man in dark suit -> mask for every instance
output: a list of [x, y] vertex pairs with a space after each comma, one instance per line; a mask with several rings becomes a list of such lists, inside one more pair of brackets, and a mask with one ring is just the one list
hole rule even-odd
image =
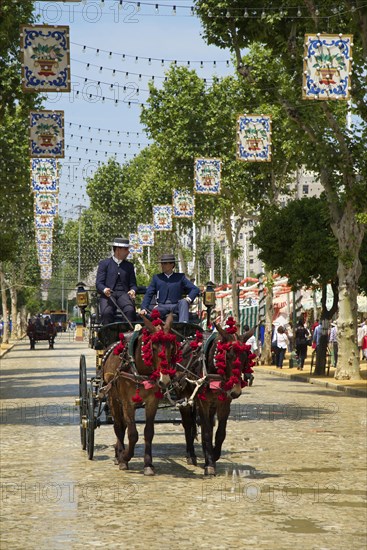
[[[162, 269], [162, 273], [154, 276], [147, 290], [142, 303], [141, 310], [141, 314], [146, 314], [154, 295], [156, 296], [157, 302], [157, 307], [163, 319], [169, 312], [178, 313], [179, 317], [179, 322], [188, 322], [189, 318], [189, 305], [198, 295], [200, 291], [192, 282], [187, 279], [183, 273], [177, 273], [173, 272], [176, 260], [173, 254], [163, 254], [160, 260]], [[185, 298], [181, 297], [186, 294]]]
[[97, 270], [96, 285], [97, 290], [101, 296], [100, 301], [100, 311], [102, 320], [102, 324], [114, 323], [114, 316], [116, 312], [116, 307], [109, 298], [112, 294], [114, 299], [129, 321], [136, 321], [136, 314], [134, 300], [137, 287], [134, 265], [126, 260], [129, 253], [129, 240], [122, 237], [116, 237], [112, 243], [108, 243], [113, 247], [113, 256], [100, 262]]

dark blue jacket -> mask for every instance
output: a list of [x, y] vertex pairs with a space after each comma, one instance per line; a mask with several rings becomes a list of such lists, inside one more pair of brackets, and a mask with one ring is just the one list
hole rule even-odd
[[142, 309], [148, 309], [154, 295], [156, 295], [158, 303], [163, 304], [168, 300], [172, 303], [177, 303], [183, 296], [183, 294], [187, 295], [192, 301], [197, 297], [200, 291], [198, 287], [188, 280], [183, 273], [173, 273], [169, 278], [163, 273], [154, 276], [147, 290], [142, 303]]
[[137, 291], [137, 286], [135, 272], [133, 264], [125, 260], [121, 262], [119, 266], [111, 257], [107, 259], [100, 261], [97, 272], [96, 281], [96, 287], [99, 293], [102, 294], [105, 288], [109, 288], [113, 290], [116, 284], [118, 276], [120, 272], [120, 277], [124, 287], [124, 289], [127, 293], [130, 289]]

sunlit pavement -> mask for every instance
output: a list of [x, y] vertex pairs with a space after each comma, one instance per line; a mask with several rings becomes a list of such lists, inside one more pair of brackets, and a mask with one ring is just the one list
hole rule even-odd
[[[197, 444], [199, 467], [186, 466], [183, 430], [179, 424], [157, 424], [153, 447], [156, 477], [143, 477], [143, 439], [142, 434], [130, 470], [122, 473], [113, 463], [113, 426], [104, 425], [96, 431], [95, 459], [90, 462], [80, 446], [78, 411], [73, 401], [78, 392], [79, 354], [86, 354], [90, 375], [94, 372], [95, 352], [66, 333], [57, 338], [54, 350], [48, 350], [46, 342], [40, 342], [32, 352], [26, 340], [21, 341], [1, 359], [0, 370], [1, 377], [1, 549], [157, 548], [231, 548], [284, 549], [364, 549], [366, 545], [366, 454], [367, 410], [365, 398], [319, 386], [304, 384], [257, 369], [255, 381], [232, 406], [223, 455], [217, 467], [217, 478], [204, 478], [201, 447]], [[169, 411], [169, 418], [180, 418], [177, 412]], [[166, 417], [163, 410], [158, 417]]]

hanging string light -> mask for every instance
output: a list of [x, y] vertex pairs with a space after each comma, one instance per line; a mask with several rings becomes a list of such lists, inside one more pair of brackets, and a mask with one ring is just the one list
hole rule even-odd
[[[84, 54], [86, 49], [94, 51], [100, 53], [107, 53], [109, 58], [116, 56], [121, 57], [122, 61], [126, 61], [126, 59], [135, 59], [135, 63], [140, 60], [147, 61], [161, 61], [161, 59], [150, 56], [137, 56], [133, 54], [128, 54], [114, 51], [110, 50], [105, 50], [101, 48], [96, 48], [92, 46], [83, 45], [79, 43], [75, 42], [71, 42], [71, 45], [81, 47]], [[186, 60], [180, 59], [175, 60], [168, 58], [162, 62], [170, 63], [174, 61], [178, 63], [186, 64]], [[211, 65], [214, 60], [206, 60], [202, 63]], [[216, 63], [227, 63], [229, 60], [215, 60]], [[199, 63], [199, 60], [190, 60], [192, 64]]]

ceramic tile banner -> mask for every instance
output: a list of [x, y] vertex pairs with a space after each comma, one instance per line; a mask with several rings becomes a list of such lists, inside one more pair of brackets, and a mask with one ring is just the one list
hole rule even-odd
[[306, 34], [304, 46], [303, 84], [302, 95], [303, 99], [330, 100], [346, 100], [350, 99], [351, 82], [351, 70], [353, 35], [335, 34]]
[[58, 168], [56, 159], [34, 158], [30, 160], [31, 170], [31, 186], [33, 192], [58, 192]]
[[35, 225], [36, 229], [41, 228], [53, 228], [54, 224], [54, 216], [42, 215], [35, 215], [34, 220], [35, 218]]
[[190, 218], [194, 217], [195, 207], [195, 200], [194, 195], [189, 191], [185, 190], [181, 190], [173, 189], [173, 209], [172, 216], [179, 218]]
[[51, 254], [47, 253], [39, 253], [38, 257], [38, 261], [39, 265], [51, 265], [52, 263], [51, 258]]
[[52, 215], [54, 216], [58, 214], [58, 194], [54, 193], [35, 193], [34, 200], [35, 212], [36, 216], [38, 214]]
[[130, 233], [129, 236], [130, 248], [130, 252], [128, 258], [128, 260], [130, 256], [131, 258], [133, 254], [142, 254], [143, 250], [142, 246], [139, 245], [138, 236], [136, 233]]
[[142, 246], [154, 246], [154, 228], [152, 224], [139, 224], [138, 227], [138, 244]]
[[155, 231], [172, 231], [172, 205], [153, 205], [153, 225]]
[[221, 159], [217, 158], [196, 158], [194, 166], [194, 189], [196, 193], [203, 194], [220, 194], [221, 176]]
[[237, 159], [249, 162], [271, 162], [271, 126], [272, 122], [270, 116], [259, 114], [245, 114], [239, 116], [237, 120]]
[[40, 254], [47, 254], [47, 253], [51, 255], [52, 253], [53, 248], [52, 243], [37, 243], [37, 253]]
[[40, 271], [41, 279], [45, 280], [50, 279], [51, 279], [52, 273], [52, 265], [41, 265], [40, 267]]
[[64, 158], [64, 111], [45, 111], [30, 111], [30, 156], [33, 158]]
[[70, 60], [69, 27], [65, 26], [33, 25], [25, 25], [21, 27], [21, 44], [22, 62], [21, 66], [22, 70], [22, 87], [23, 91], [38, 92], [43, 91], [70, 92], [71, 88], [70, 77]]
[[38, 227], [40, 228], [36, 228], [36, 242], [39, 243], [52, 243], [53, 229], [54, 228], [42, 227]]

